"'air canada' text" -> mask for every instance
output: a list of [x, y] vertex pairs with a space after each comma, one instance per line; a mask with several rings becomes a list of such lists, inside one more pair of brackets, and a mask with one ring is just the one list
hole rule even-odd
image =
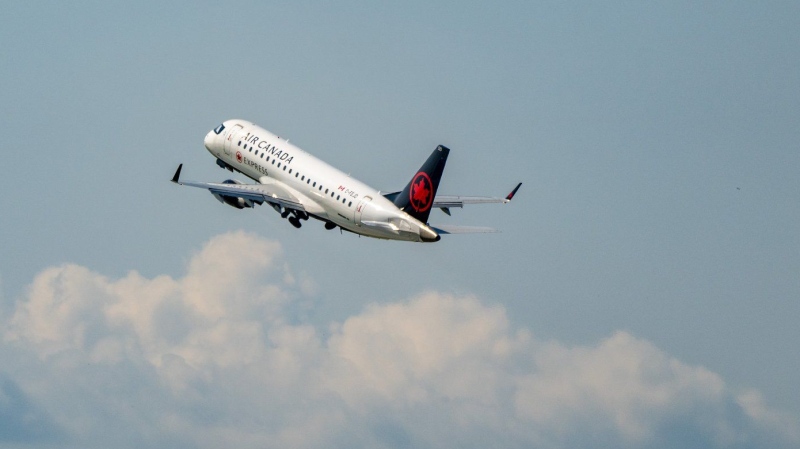
[[256, 147], [261, 150], [266, 154], [272, 156], [276, 159], [288, 164], [292, 163], [293, 157], [289, 153], [279, 149], [275, 146], [269, 144], [266, 140], [261, 140], [254, 134], [248, 133], [242, 140]]

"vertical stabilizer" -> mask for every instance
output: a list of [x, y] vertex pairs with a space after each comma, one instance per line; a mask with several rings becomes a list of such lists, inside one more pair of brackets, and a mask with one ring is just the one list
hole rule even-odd
[[433, 152], [404, 189], [394, 200], [394, 204], [401, 209], [421, 222], [426, 223], [428, 219], [449, 152], [449, 149], [440, 144]]

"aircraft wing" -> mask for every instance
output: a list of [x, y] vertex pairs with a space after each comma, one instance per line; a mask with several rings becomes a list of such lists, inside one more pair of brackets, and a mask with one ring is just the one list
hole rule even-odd
[[243, 198], [258, 203], [267, 202], [274, 205], [276, 204], [286, 208], [305, 212], [305, 208], [298, 198], [276, 184], [244, 184], [212, 183], [189, 181], [181, 181], [179, 178], [182, 167], [181, 163], [171, 181], [181, 185], [207, 189], [213, 194], [223, 196], [236, 197]]
[[511, 201], [520, 187], [522, 183], [519, 183], [505, 198], [495, 197], [473, 196], [461, 196], [437, 195], [434, 200], [432, 207], [441, 208], [446, 214], [450, 215], [449, 209], [453, 207], [463, 208], [464, 205], [469, 204], [503, 203], [507, 203]]

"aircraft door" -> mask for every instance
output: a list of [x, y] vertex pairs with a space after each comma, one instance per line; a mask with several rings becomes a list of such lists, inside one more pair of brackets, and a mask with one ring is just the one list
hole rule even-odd
[[230, 156], [233, 149], [238, 141], [238, 137], [242, 130], [244, 126], [238, 124], [233, 126], [225, 137], [224, 146], [223, 146], [225, 154], [228, 156]]
[[361, 226], [361, 221], [364, 210], [372, 199], [373, 198], [369, 196], [365, 196], [358, 204], [355, 210], [354, 220], [357, 226]]

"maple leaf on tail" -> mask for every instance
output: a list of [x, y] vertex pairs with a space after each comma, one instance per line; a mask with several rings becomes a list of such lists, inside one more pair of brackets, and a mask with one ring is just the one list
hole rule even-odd
[[428, 204], [428, 199], [430, 190], [425, 187], [425, 183], [424, 179], [420, 179], [418, 183], [413, 185], [413, 192], [412, 196], [414, 200], [420, 202], [424, 206]]

